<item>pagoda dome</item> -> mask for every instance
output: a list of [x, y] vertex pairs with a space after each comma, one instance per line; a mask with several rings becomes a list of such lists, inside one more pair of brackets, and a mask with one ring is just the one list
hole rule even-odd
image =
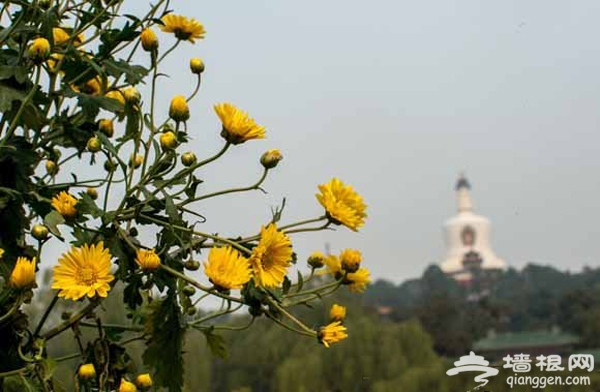
[[[457, 200], [457, 215], [447, 220], [444, 225], [444, 234], [446, 246], [446, 253], [445, 258], [440, 267], [446, 273], [452, 275], [458, 280], [469, 280], [471, 275], [469, 271], [474, 255], [478, 256], [480, 260], [479, 267], [484, 270], [504, 270], [508, 267], [505, 262], [496, 255], [492, 248], [491, 241], [491, 224], [488, 218], [474, 213], [470, 192], [471, 187], [469, 182], [462, 174], [456, 184]], [[470, 264], [466, 265], [467, 260], [470, 260]]]

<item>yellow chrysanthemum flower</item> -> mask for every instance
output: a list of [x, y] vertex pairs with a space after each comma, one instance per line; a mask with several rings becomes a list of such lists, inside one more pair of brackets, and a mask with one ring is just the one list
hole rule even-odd
[[204, 262], [204, 271], [212, 283], [219, 288], [228, 290], [231, 289], [239, 289], [251, 279], [251, 271], [248, 259], [244, 257], [236, 250], [230, 246], [226, 247], [212, 247], [209, 253], [207, 262]]
[[132, 383], [124, 379], [121, 379], [121, 382], [119, 387], [118, 392], [137, 392], [137, 390], [136, 386]]
[[111, 255], [108, 249], [104, 248], [103, 242], [99, 242], [98, 244], [89, 246], [86, 244], [79, 248], [73, 247], [68, 253], [64, 254], [59, 258], [58, 263], [53, 269], [53, 281], [52, 288], [60, 290], [59, 297], [73, 300], [77, 300], [85, 296], [92, 297], [96, 295], [102, 297], [106, 297], [111, 287], [109, 283], [115, 279], [110, 271], [111, 265]]
[[31, 44], [28, 49], [28, 56], [36, 62], [40, 62], [46, 60], [50, 55], [51, 47], [50, 49], [50, 44], [48, 40], [44, 38], [36, 38]]
[[345, 306], [339, 305], [335, 303], [331, 306], [330, 312], [330, 316], [331, 320], [336, 321], [341, 321], [345, 319], [347, 310]]
[[[341, 261], [338, 256], [332, 255], [328, 255], [324, 260], [324, 262], [328, 269], [329, 270], [327, 271], [333, 275], [340, 275], [342, 271], [342, 266]], [[336, 279], [340, 278], [336, 276]]]
[[14, 288], [21, 289], [30, 288], [35, 285], [35, 279], [36, 259], [34, 258], [30, 260], [24, 257], [18, 257], [14, 268], [10, 276], [9, 281], [9, 285]]
[[1, 260], [5, 252], [4, 249], [0, 248], [0, 260]]
[[126, 103], [133, 105], [137, 105], [139, 104], [141, 99], [141, 95], [138, 90], [134, 87], [133, 86], [129, 86], [127, 87], [122, 89], [121, 91]]
[[92, 363], [88, 363], [80, 366], [78, 372], [78, 376], [83, 379], [90, 379], [96, 377], [96, 373], [94, 365]]
[[51, 202], [52, 207], [64, 217], [64, 218], [69, 219], [74, 217], [78, 213], [75, 207], [79, 201], [77, 199], [65, 191], [61, 191], [58, 195], [54, 196]]
[[112, 90], [108, 92], [104, 95], [107, 98], [113, 99], [118, 101], [119, 102], [123, 105], [125, 105], [126, 102], [124, 96], [122, 92], [118, 90]]
[[[55, 27], [52, 32], [53, 32], [53, 37], [54, 45], [61, 45], [66, 44], [69, 40], [71, 36], [65, 30], [61, 28]], [[85, 36], [81, 33], [73, 39], [73, 45], [77, 47], [81, 45], [85, 39]]]
[[362, 261], [362, 255], [360, 251], [353, 249], [346, 249], [342, 251], [339, 258], [341, 262], [342, 268], [348, 272], [356, 272], [359, 268]]
[[206, 32], [202, 24], [192, 18], [188, 18], [180, 15], [168, 14], [161, 19], [164, 25], [160, 27], [163, 32], [173, 33], [178, 40], [186, 40], [194, 44], [195, 39], [203, 39]]
[[318, 339], [325, 347], [329, 348], [331, 343], [335, 343], [347, 338], [348, 336], [346, 327], [342, 325], [340, 321], [336, 321], [331, 323], [326, 326], [322, 327], [318, 333]]
[[148, 52], [154, 51], [158, 49], [159, 43], [158, 39], [156, 35], [152, 29], [146, 28], [141, 32], [140, 37], [143, 49]]
[[190, 112], [188, 104], [186, 98], [182, 95], [176, 95], [172, 100], [170, 104], [169, 113], [170, 118], [177, 122], [183, 122], [187, 121], [190, 117]]
[[345, 284], [349, 285], [349, 290], [352, 292], [360, 293], [364, 292], [368, 284], [371, 282], [370, 277], [370, 272], [365, 268], [359, 268], [356, 272], [352, 273], [348, 273], [345, 278]]
[[318, 187], [321, 193], [316, 195], [319, 202], [326, 210], [328, 217], [333, 223], [342, 224], [355, 231], [364, 224], [365, 218], [367, 217], [366, 210], [367, 207], [362, 198], [351, 186], [345, 184], [337, 178], [333, 178], [329, 183], [320, 185]]
[[222, 123], [222, 129], [221, 136], [229, 142], [233, 144], [240, 144], [248, 140], [255, 139], [261, 139], [265, 137], [265, 127], [256, 124], [255, 120], [249, 117], [247, 112], [241, 110], [229, 103], [222, 103], [214, 106], [215, 111], [219, 117]]
[[136, 378], [135, 382], [138, 387], [143, 388], [148, 388], [152, 386], [153, 382], [151, 377], [149, 373], [145, 373], [143, 374], [139, 374]]
[[154, 249], [147, 250], [143, 249], [139, 249], [136, 253], [136, 257], [135, 261], [143, 270], [148, 271], [152, 271], [157, 269], [160, 265], [160, 257], [156, 254]]
[[266, 228], [262, 226], [260, 239], [258, 244], [253, 250], [250, 260], [254, 274], [254, 279], [257, 285], [261, 287], [276, 287], [282, 284], [288, 268], [292, 259], [292, 246], [290, 238], [284, 233], [278, 230], [275, 224], [271, 223]]
[[76, 86], [70, 86], [74, 91], [79, 92], [90, 95], [98, 95], [102, 92], [102, 88], [103, 82], [100, 76], [96, 76], [95, 78], [91, 79], [80, 85]]

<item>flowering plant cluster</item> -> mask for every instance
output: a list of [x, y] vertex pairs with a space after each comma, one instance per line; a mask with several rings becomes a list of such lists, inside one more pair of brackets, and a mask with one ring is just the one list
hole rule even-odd
[[[80, 390], [134, 391], [159, 386], [178, 392], [183, 386], [181, 350], [186, 329], [202, 331], [216, 354], [225, 352], [219, 330], [244, 330], [258, 317], [264, 317], [295, 333], [309, 337], [327, 347], [347, 337], [345, 307], [335, 304], [330, 311], [330, 324], [310, 327], [294, 315], [293, 307], [318, 300], [345, 285], [353, 292], [363, 292], [370, 279], [359, 251], [347, 248], [338, 255], [312, 254], [292, 281], [292, 265], [298, 263], [291, 237], [297, 233], [324, 230], [341, 225], [356, 232], [366, 221], [366, 206], [358, 192], [337, 178], [318, 186], [317, 200], [324, 209], [321, 217], [282, 225], [283, 205], [274, 211], [271, 220], [257, 225], [256, 234], [244, 237], [234, 232], [223, 235], [203, 229], [202, 201], [228, 194], [259, 190], [269, 172], [275, 169], [283, 157], [279, 150], [267, 150], [256, 162], [263, 172], [253, 185], [204, 194], [197, 173], [233, 149], [267, 136], [266, 128], [230, 102], [215, 104], [216, 137], [222, 137], [224, 146], [210, 157], [184, 148], [197, 135], [186, 126], [194, 111], [189, 108], [199, 91], [206, 66], [200, 58], [190, 58], [189, 76], [197, 82], [193, 92], [174, 95], [169, 107], [159, 107], [154, 100], [160, 88], [163, 60], [182, 45], [192, 46], [205, 37], [205, 27], [195, 19], [173, 13], [167, 0], [157, 0], [142, 17], [121, 14], [123, 0], [6, 0], [0, 10], [0, 226], [0, 390], [9, 383], [23, 383], [23, 390], [57, 390], [47, 343], [64, 332], [86, 326], [98, 330], [95, 340], [80, 343], [79, 364], [73, 371]], [[127, 345], [118, 334], [107, 333], [98, 310], [117, 285], [123, 286], [124, 306], [132, 316], [130, 325], [123, 326], [124, 331], [138, 331], [145, 342], [144, 369], [133, 369], [127, 362]], [[35, 296], [41, 270], [50, 270], [53, 298], [34, 323], [22, 309]], [[246, 327], [219, 325], [225, 315], [243, 310], [251, 314], [251, 323]], [[208, 296], [223, 301], [220, 309], [197, 315], [197, 305]], [[64, 243], [64, 253], [56, 259], [43, 246]], [[59, 302], [68, 304], [69, 312], [54, 318]], [[151, 93], [144, 97], [137, 89], [143, 83]], [[132, 64], [134, 58], [142, 59], [144, 64]], [[89, 164], [99, 170], [83, 169]]]

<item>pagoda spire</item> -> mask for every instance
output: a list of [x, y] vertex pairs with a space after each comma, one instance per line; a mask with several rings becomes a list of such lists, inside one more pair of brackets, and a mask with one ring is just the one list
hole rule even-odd
[[473, 206], [469, 191], [471, 190], [471, 186], [464, 173], [461, 173], [457, 182], [455, 188], [457, 192], [457, 207], [459, 213], [464, 212], [470, 212], [473, 210]]

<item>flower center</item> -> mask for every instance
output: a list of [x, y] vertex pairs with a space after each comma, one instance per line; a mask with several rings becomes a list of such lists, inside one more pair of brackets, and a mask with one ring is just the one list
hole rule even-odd
[[176, 28], [174, 32], [174, 33], [176, 37], [177, 38], [181, 40], [186, 40], [190, 38], [191, 34], [191, 33], [184, 28]]
[[84, 284], [85, 285], [91, 285], [95, 283], [97, 278], [96, 275], [95, 271], [91, 268], [87, 267], [83, 267], [79, 272], [79, 276], [78, 276], [80, 283]]

